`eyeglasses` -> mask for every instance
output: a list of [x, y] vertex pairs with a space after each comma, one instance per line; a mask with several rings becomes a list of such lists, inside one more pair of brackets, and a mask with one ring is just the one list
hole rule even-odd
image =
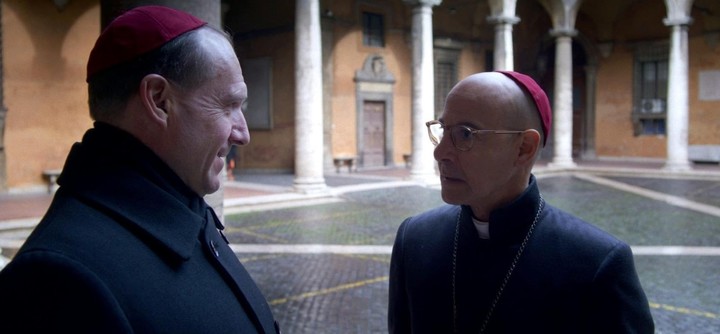
[[461, 125], [447, 126], [437, 120], [425, 122], [428, 129], [429, 137], [432, 143], [437, 146], [443, 138], [445, 130], [448, 130], [453, 144], [455, 148], [461, 151], [467, 151], [471, 149], [474, 142], [474, 135], [479, 134], [519, 134], [525, 131], [505, 130], [485, 130], [473, 129], [467, 126]]

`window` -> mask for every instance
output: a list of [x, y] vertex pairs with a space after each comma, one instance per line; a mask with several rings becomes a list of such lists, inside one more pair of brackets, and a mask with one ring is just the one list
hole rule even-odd
[[667, 101], [668, 73], [668, 50], [667, 45], [660, 45], [642, 46], [637, 49], [635, 57], [634, 89], [634, 105], [632, 118], [634, 126], [634, 132], [636, 136], [645, 135], [664, 135], [666, 131]]
[[443, 111], [447, 94], [448, 94], [457, 81], [457, 74], [456, 63], [451, 61], [437, 61], [435, 67], [435, 118], [436, 120]]
[[363, 26], [363, 45], [367, 46], [380, 47], [384, 47], [384, 25], [383, 16], [379, 14], [365, 12], [362, 14]]
[[434, 78], [435, 84], [434, 88], [435, 96], [435, 118], [437, 119], [444, 109], [446, 99], [447, 95], [453, 87], [458, 81], [458, 72], [460, 51], [462, 46], [460, 43], [447, 39], [442, 39], [434, 40]]

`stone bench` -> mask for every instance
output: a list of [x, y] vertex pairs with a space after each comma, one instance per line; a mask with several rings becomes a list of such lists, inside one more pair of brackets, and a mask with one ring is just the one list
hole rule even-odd
[[344, 166], [348, 166], [348, 172], [351, 173], [356, 162], [356, 157], [352, 156], [339, 156], [333, 158], [333, 162], [335, 167], [336, 167], [336, 173], [340, 173], [340, 168]]
[[43, 177], [46, 181], [48, 184], [48, 193], [52, 193], [57, 190], [58, 186], [57, 184], [57, 180], [62, 171], [61, 169], [47, 169], [42, 172]]
[[405, 165], [406, 168], [410, 168], [412, 161], [412, 155], [410, 154], [403, 154], [403, 158]]
[[688, 150], [688, 156], [689, 160], [694, 162], [709, 163], [707, 162], [716, 163], [720, 163], [720, 145], [689, 145]]

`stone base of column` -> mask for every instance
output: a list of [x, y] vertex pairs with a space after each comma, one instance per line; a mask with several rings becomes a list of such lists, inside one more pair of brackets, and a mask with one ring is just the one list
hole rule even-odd
[[576, 163], [571, 159], [573, 158], [561, 158], [555, 157], [547, 166], [551, 168], [573, 168], [577, 167]]
[[672, 161], [668, 160], [663, 167], [663, 170], [671, 172], [679, 172], [688, 171], [692, 169], [692, 167], [689, 161]]
[[314, 194], [328, 192], [329, 190], [325, 182], [324, 178], [296, 178], [294, 181], [294, 191], [305, 194]]

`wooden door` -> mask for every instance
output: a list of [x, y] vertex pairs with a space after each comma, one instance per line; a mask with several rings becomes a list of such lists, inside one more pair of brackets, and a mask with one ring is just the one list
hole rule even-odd
[[381, 101], [363, 101], [363, 108], [362, 130], [363, 136], [361, 158], [361, 163], [363, 167], [374, 167], [385, 166], [385, 116], [385, 103]]

